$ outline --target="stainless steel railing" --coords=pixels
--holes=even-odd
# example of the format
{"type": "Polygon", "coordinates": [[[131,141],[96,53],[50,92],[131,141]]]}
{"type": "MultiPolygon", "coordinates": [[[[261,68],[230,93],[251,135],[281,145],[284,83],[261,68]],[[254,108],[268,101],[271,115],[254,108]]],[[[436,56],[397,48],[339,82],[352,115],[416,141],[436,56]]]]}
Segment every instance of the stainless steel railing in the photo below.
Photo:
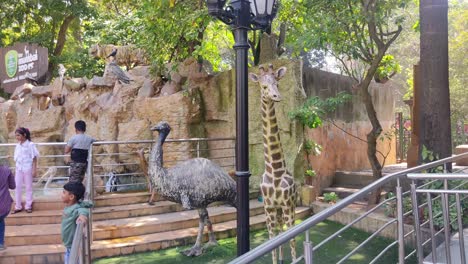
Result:
{"type": "MultiPolygon", "coordinates": [[[[113,187],[139,187],[143,191],[147,186],[144,175],[140,168],[136,150],[143,148],[151,149],[155,141],[151,140],[137,140],[133,141],[102,141],[94,142],[89,152],[86,176],[84,183],[86,187],[85,200],[94,203],[94,196],[97,188],[104,188],[106,185],[95,185],[95,179],[106,178],[111,171],[121,171],[113,175],[117,177],[130,178],[132,182],[119,184],[113,187]]],[[[227,171],[234,169],[235,163],[235,138],[193,138],[189,139],[167,139],[165,145],[165,166],[171,166],[180,161],[196,157],[203,157],[208,158],[216,162],[227,171]]],[[[62,142],[35,143],[40,153],[38,160],[38,176],[47,175],[46,178],[39,178],[33,187],[35,191],[50,189],[61,190],[68,179],[69,166],[65,163],[65,159],[68,155],[63,154],[66,143],[62,142]],[[47,174],[51,168],[56,172],[47,174]],[[44,187],[39,186],[45,182],[44,187]],[[50,184],[53,180],[56,184],[50,184]]],[[[72,263],[91,263],[91,245],[93,240],[92,227],[93,217],[91,208],[87,225],[78,224],[75,235],[71,255],[72,263]]],[[[7,159],[11,169],[15,170],[13,155],[16,144],[12,143],[0,143],[0,159],[7,159]]]]}
{"type": "Polygon", "coordinates": [[[88,224],[79,223],[76,228],[72,245],[69,258],[69,263],[76,264],[91,264],[91,250],[89,242],[90,242],[89,236],[90,232],[89,231],[90,229],[88,224]]]}
{"type": "MultiPolygon", "coordinates": [[[[105,189],[106,186],[104,182],[109,178],[109,172],[112,171],[114,176],[126,179],[126,181],[121,180],[119,184],[113,186],[119,189],[131,190],[130,186],[134,189],[145,189],[147,184],[143,172],[140,167],[137,150],[144,148],[150,150],[155,141],[151,140],[135,140],[133,141],[100,141],[93,143],[89,153],[88,172],[89,177],[94,180],[88,182],[87,188],[95,191],[91,193],[90,199],[94,201],[94,193],[99,189],[105,189]],[[105,179],[101,185],[97,183],[103,178],[105,179]]],[[[164,165],[169,167],[181,161],[196,157],[204,157],[214,161],[227,171],[233,170],[235,165],[234,138],[192,138],[190,139],[167,139],[164,145],[164,165]]]]}
{"type": "MultiPolygon", "coordinates": [[[[63,154],[66,143],[64,142],[52,142],[40,143],[34,142],[40,154],[37,161],[38,165],[37,169],[38,173],[33,189],[37,191],[39,190],[43,191],[52,190],[60,190],[64,183],[68,181],[68,171],[69,167],[65,162],[66,155],[63,154]]],[[[13,155],[16,144],[12,143],[0,143],[0,159],[7,161],[13,171],[15,170],[15,163],[13,159],[13,155]]]]}
{"type": "MultiPolygon", "coordinates": [[[[394,236],[384,249],[373,258],[369,263],[379,263],[389,250],[397,248],[399,258],[394,260],[400,264],[411,259],[413,262],[416,255],[419,263],[433,251],[436,246],[442,243],[449,244],[448,238],[453,234],[450,224],[456,219],[459,230],[463,227],[459,216],[468,215],[468,206],[462,206],[468,190],[468,173],[461,170],[461,174],[453,175],[449,173],[431,175],[425,171],[440,167],[459,159],[468,157],[468,152],[460,155],[447,158],[388,175],[372,183],[334,205],[318,213],[283,233],[264,243],[247,253],[231,261],[232,264],[253,263],[258,259],[283,245],[293,238],[301,235],[305,237],[302,254],[295,260],[291,260],[291,263],[298,263],[303,260],[306,264],[314,263],[314,257],[323,246],[333,240],[338,238],[341,233],[355,225],[374,212],[383,208],[394,208],[395,215],[382,224],[362,242],[344,256],[338,256],[336,263],[343,263],[388,229],[392,229],[394,236]],[[395,196],[386,199],[371,209],[356,218],[329,237],[314,246],[311,240],[310,229],[329,218],[335,215],[340,211],[374,191],[389,186],[394,186],[395,196]],[[439,194],[443,197],[449,195],[455,195],[455,201],[450,203],[447,197],[443,198],[443,205],[442,212],[434,213],[432,209],[434,194],[439,194]],[[431,232],[426,240],[422,235],[422,227],[426,228],[432,225],[431,232]],[[438,241],[435,233],[436,229],[445,234],[445,241],[438,241]],[[443,222],[435,229],[434,225],[434,219],[437,218],[443,222]],[[427,198],[429,193],[428,203],[416,194],[424,194],[427,198]],[[456,216],[449,214],[449,208],[456,208],[456,216]],[[426,246],[430,241],[432,250],[427,253],[426,246]],[[412,226],[407,225],[404,221],[409,221],[413,218],[412,226]],[[461,181],[449,185],[449,180],[457,180],[461,181]],[[435,183],[442,181],[442,188],[436,189],[441,185],[435,183]],[[409,179],[411,188],[407,186],[409,179]],[[413,173],[425,173],[416,175],[413,173]],[[441,220],[440,214],[444,215],[441,220]],[[403,187],[410,190],[405,191],[403,187]]],[[[460,230],[460,253],[464,246],[463,233],[460,230]]],[[[466,260],[462,253],[460,259],[466,260]]],[[[459,263],[451,261],[448,256],[449,263],[459,263]]]]}

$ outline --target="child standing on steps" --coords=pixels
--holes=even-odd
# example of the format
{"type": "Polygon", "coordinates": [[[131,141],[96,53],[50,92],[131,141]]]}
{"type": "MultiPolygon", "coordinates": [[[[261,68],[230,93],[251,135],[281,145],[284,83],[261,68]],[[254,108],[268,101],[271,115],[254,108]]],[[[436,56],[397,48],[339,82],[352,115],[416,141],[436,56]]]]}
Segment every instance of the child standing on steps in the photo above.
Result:
{"type": "Polygon", "coordinates": [[[26,196],[25,205],[25,209],[27,213],[32,213],[33,193],[33,186],[32,188],[33,179],[37,173],[37,158],[39,153],[35,145],[31,140],[30,132],[27,128],[19,127],[15,132],[15,136],[18,142],[15,149],[14,155],[14,159],[16,163],[15,178],[16,183],[15,200],[15,209],[11,214],[15,214],[22,211],[22,189],[24,183],[26,196]]]}
{"type": "Polygon", "coordinates": [[[5,233],[5,219],[9,213],[11,208],[11,205],[13,201],[9,193],[9,189],[15,189],[15,180],[13,175],[11,171],[7,165],[0,164],[0,251],[5,249],[4,241],[5,233]]]}
{"type": "Polygon", "coordinates": [[[69,264],[69,259],[72,245],[77,223],[81,223],[86,224],[88,218],[89,212],[89,208],[93,207],[91,202],[85,202],[81,201],[84,196],[85,190],[84,185],[80,182],[69,182],[64,185],[64,189],[62,195],[62,200],[66,206],[63,211],[61,226],[61,231],[62,241],[66,249],[65,256],[65,264],[69,264]]]}

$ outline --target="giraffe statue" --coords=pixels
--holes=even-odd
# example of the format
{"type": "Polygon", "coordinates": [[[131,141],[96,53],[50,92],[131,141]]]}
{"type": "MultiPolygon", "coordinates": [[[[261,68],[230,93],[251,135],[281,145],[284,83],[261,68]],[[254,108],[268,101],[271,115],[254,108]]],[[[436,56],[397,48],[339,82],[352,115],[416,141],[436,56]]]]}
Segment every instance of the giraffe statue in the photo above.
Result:
{"type": "MultiPolygon", "coordinates": [[[[295,219],[296,195],[297,197],[296,186],[293,176],[287,171],[282,148],[280,140],[279,129],[276,117],[274,104],[280,101],[281,97],[278,88],[278,81],[283,77],[286,72],[286,67],[281,67],[274,71],[271,63],[266,71],[263,65],[259,67],[260,72],[259,76],[253,73],[249,74],[250,79],[260,84],[261,92],[261,110],[263,126],[263,139],[264,149],[265,169],[260,186],[264,201],[264,206],[268,230],[270,239],[282,232],[284,228],[284,223],[289,229],[294,225],[295,219]]],[[[292,259],[296,260],[295,239],[291,239],[290,243],[292,259]]],[[[279,247],[279,262],[283,264],[283,252],[282,247],[279,247]]],[[[272,251],[273,264],[276,264],[278,259],[276,250],[272,251]]]]}

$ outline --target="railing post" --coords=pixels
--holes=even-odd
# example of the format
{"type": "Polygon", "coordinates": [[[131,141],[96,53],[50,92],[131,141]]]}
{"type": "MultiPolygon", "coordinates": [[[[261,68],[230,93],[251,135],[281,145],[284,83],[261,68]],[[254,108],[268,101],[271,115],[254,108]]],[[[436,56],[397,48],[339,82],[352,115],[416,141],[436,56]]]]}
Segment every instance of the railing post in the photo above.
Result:
{"type": "Polygon", "coordinates": [[[422,242],[421,236],[419,220],[419,212],[417,199],[416,186],[414,180],[411,184],[411,192],[412,208],[414,220],[414,224],[416,239],[416,245],[417,251],[418,263],[423,263],[423,250],[422,246],[423,240],[422,242]]]}
{"type": "Polygon", "coordinates": [[[201,157],[200,156],[200,140],[197,140],[197,158],[201,157]]]}
{"type": "MultiPolygon", "coordinates": [[[[88,155],[87,179],[87,192],[88,194],[87,199],[94,204],[94,173],[93,166],[94,166],[93,159],[94,161],[93,154],[93,144],[91,144],[88,155]]],[[[93,215],[92,213],[93,209],[92,206],[89,210],[88,224],[86,229],[87,233],[87,240],[88,242],[86,243],[87,249],[89,253],[89,263],[91,263],[91,247],[93,240],[92,226],[93,220],[93,215]]]]}
{"type": "Polygon", "coordinates": [[[310,236],[309,231],[308,229],[305,233],[305,237],[306,237],[305,241],[303,242],[304,248],[304,256],[305,264],[313,264],[313,245],[311,241],[310,240],[310,236]]]}
{"type": "Polygon", "coordinates": [[[433,215],[432,198],[430,193],[427,193],[427,197],[428,211],[429,220],[431,236],[431,249],[433,253],[431,254],[433,263],[436,263],[436,256],[437,258],[436,251],[435,230],[434,223],[433,219],[434,219],[433,215]]]}
{"type": "Polygon", "coordinates": [[[446,258],[447,263],[451,263],[450,242],[450,219],[449,212],[450,208],[448,205],[448,195],[447,193],[443,193],[441,194],[442,204],[442,211],[444,223],[445,244],[446,258]]]}
{"type": "Polygon", "coordinates": [[[459,246],[460,251],[461,263],[467,263],[466,261],[465,250],[463,226],[462,217],[463,210],[461,208],[461,203],[460,196],[457,192],[456,197],[456,202],[457,218],[459,237],[459,246]]]}
{"type": "Polygon", "coordinates": [[[404,229],[403,214],[404,216],[403,208],[402,187],[401,189],[399,178],[398,180],[398,185],[396,188],[397,218],[398,224],[397,229],[398,227],[398,240],[399,248],[398,246],[399,254],[398,258],[399,260],[399,264],[404,264],[405,255],[404,234],[404,229]]]}

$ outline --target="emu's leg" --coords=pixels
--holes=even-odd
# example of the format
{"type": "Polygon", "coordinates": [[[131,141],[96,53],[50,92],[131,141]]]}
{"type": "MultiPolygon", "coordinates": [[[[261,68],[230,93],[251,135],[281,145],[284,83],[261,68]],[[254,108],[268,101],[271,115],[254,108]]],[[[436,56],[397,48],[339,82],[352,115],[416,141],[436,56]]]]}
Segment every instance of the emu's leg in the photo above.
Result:
{"type": "Polygon", "coordinates": [[[202,209],[198,209],[199,217],[199,227],[198,234],[197,236],[195,245],[191,248],[184,251],[182,253],[187,256],[198,256],[202,254],[202,246],[201,248],[203,233],[204,227],[206,219],[207,216],[208,218],[208,214],[206,208],[200,208],[202,209]]]}
{"type": "Polygon", "coordinates": [[[206,208],[201,209],[206,211],[205,225],[206,223],[209,233],[209,241],[204,245],[203,249],[206,249],[210,247],[218,245],[213,229],[211,221],[209,218],[209,216],[206,208]]]}
{"type": "MultiPolygon", "coordinates": [[[[268,229],[269,237],[270,239],[274,238],[276,234],[277,214],[277,210],[278,209],[274,208],[265,207],[265,211],[267,218],[266,216],[266,221],[268,229]]],[[[276,250],[275,248],[272,252],[272,264],[276,264],[277,262],[277,255],[276,250]]]]}
{"type": "MultiPolygon", "coordinates": [[[[288,212],[286,213],[288,214],[284,213],[283,218],[286,224],[288,230],[294,226],[295,222],[295,207],[294,202],[291,202],[291,204],[288,208],[288,206],[284,206],[283,208],[283,212],[288,212]]],[[[296,260],[296,247],[295,238],[292,238],[290,241],[291,255],[293,261],[296,260]]]]}
{"type": "Polygon", "coordinates": [[[146,178],[148,187],[148,191],[152,194],[151,195],[148,201],[148,204],[153,205],[154,205],[154,201],[155,191],[152,186],[149,175],[148,170],[148,164],[146,159],[144,155],[144,148],[141,148],[137,153],[139,158],[140,164],[140,166],[146,178]]]}

